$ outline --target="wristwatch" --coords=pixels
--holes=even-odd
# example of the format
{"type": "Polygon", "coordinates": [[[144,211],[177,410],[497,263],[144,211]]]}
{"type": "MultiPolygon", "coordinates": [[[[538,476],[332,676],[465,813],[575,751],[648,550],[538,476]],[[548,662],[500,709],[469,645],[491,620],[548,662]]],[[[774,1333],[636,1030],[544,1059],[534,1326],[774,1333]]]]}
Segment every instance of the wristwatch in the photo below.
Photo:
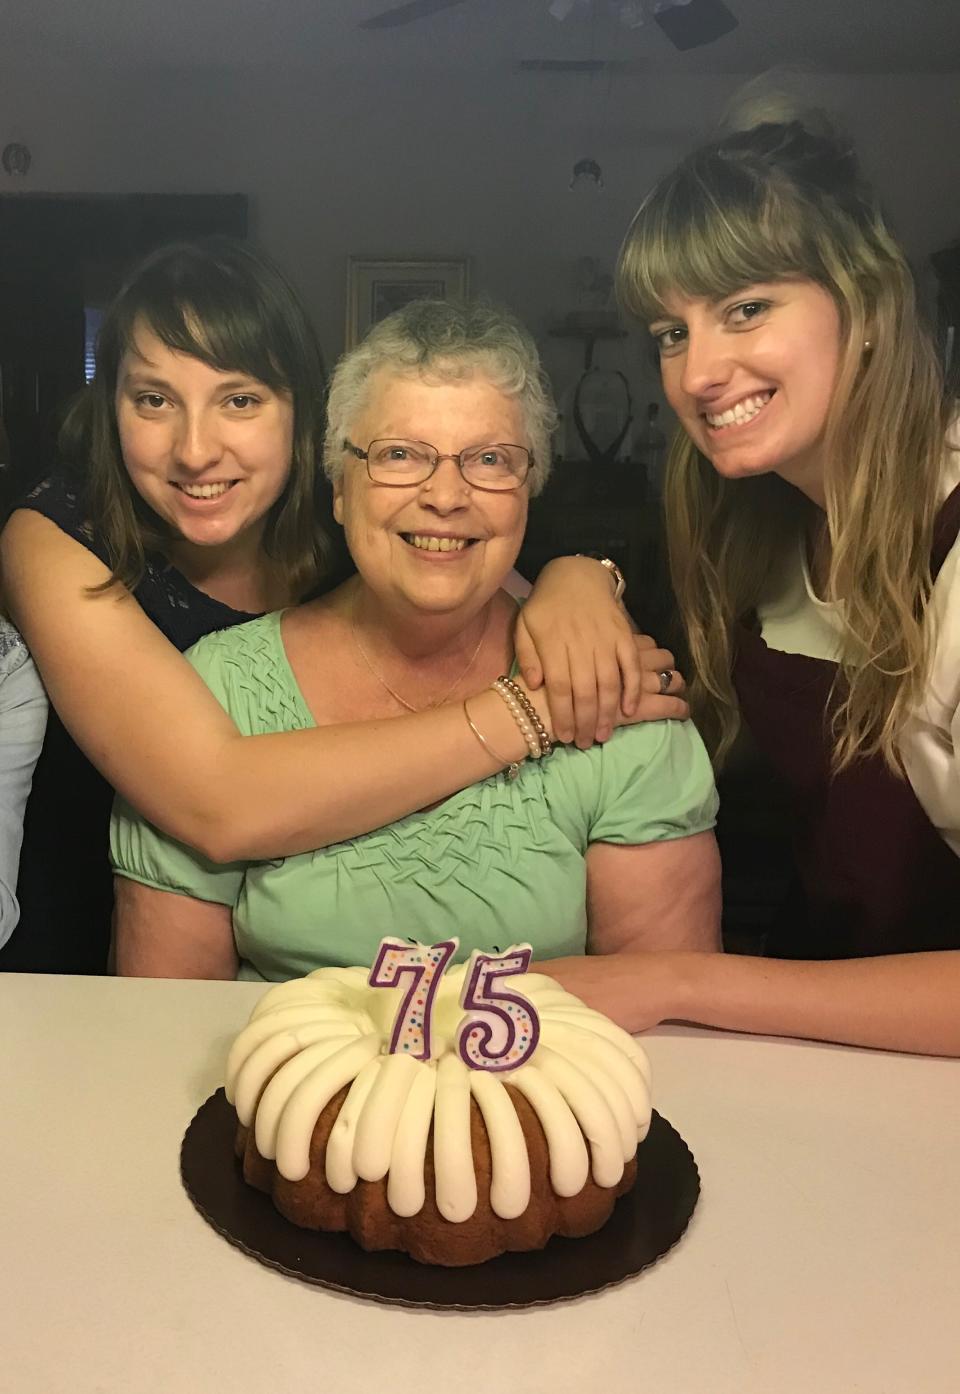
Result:
{"type": "Polygon", "coordinates": [[[614,598],[615,602],[621,601],[625,593],[626,583],[623,573],[615,561],[607,557],[602,556],[597,553],[579,553],[575,555],[589,558],[598,561],[609,573],[614,582],[615,588],[614,598]]]}

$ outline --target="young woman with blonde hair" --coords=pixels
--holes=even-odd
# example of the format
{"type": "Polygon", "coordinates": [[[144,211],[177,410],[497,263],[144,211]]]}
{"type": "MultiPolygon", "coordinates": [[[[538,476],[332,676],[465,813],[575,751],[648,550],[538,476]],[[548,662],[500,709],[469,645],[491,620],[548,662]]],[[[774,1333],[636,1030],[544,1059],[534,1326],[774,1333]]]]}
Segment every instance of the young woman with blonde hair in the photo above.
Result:
{"type": "Polygon", "coordinates": [[[666,395],[680,422],[667,467],[665,498],[672,576],[689,647],[693,712],[719,764],[743,723],[776,770],[789,796],[793,839],[807,904],[802,924],[775,926],[767,950],[776,957],[847,962],[665,959],[615,986],[597,962],[592,993],[632,1028],[672,1015],[735,1029],[805,1034],[866,1044],[960,1053],[960,486],[960,455],[934,348],[918,315],[913,277],[848,146],[823,118],[777,118],[730,132],[696,150],[649,193],[626,236],[619,267],[620,297],[655,340],[666,395]]]}
{"type": "Polygon", "coordinates": [[[947,443],[949,416],[934,349],[918,318],[912,275],[848,149],[833,132],[790,120],[735,132],[695,152],[648,196],[627,235],[619,271],[627,307],[648,327],[658,347],[665,392],[681,423],[668,466],[666,507],[672,571],[695,674],[693,700],[708,740],[721,761],[743,720],[791,789],[818,957],[885,948],[941,947],[960,940],[960,757],[958,751],[960,588],[960,457],[947,443]]]}

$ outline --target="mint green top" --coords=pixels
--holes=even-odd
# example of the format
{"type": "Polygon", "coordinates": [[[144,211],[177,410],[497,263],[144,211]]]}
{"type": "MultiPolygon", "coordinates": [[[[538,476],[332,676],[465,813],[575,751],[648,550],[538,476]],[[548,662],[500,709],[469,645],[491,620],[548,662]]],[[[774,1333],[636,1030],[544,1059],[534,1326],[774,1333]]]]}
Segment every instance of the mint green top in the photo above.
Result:
{"type": "MultiPolygon", "coordinates": [[[[714,826],[717,798],[708,757],[693,724],[661,721],[618,730],[606,744],[584,751],[563,747],[541,762],[526,761],[514,782],[499,773],[461,791],[431,810],[415,813],[368,834],[309,853],[267,861],[218,865],[155,830],[118,797],[111,825],[111,851],[115,872],[156,888],[231,906],[241,978],[276,981],[302,975],[322,966],[368,964],[385,934],[431,942],[456,934],[460,939],[459,957],[528,940],[538,957],[584,953],[587,933],[585,853],[591,841],[631,844],[679,838],[714,826]]],[[[186,655],[243,733],[254,735],[315,726],[288,661],[281,638],[279,612],[203,638],[186,655]]]]}

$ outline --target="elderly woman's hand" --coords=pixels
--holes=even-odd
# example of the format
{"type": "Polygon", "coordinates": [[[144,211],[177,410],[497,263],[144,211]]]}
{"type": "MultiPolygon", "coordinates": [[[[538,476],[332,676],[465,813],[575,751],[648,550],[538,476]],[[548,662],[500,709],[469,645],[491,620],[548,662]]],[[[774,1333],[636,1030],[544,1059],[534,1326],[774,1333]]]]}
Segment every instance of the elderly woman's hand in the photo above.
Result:
{"type": "Polygon", "coordinates": [[[610,574],[593,559],[566,556],[545,566],[533,593],[518,618],[515,640],[517,658],[526,686],[535,690],[545,683],[556,739],[585,747],[608,738],[614,728],[627,722],[689,717],[689,709],[680,696],[686,684],[675,670],[672,654],[647,636],[636,635],[622,606],[614,600],[610,574]]]}

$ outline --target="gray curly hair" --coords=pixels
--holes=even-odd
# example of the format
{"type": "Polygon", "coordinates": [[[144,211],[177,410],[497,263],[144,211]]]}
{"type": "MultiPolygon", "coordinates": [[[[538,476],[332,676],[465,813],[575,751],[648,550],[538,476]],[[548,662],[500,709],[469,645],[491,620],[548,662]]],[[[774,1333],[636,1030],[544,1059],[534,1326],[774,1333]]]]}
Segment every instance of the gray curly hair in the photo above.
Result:
{"type": "Polygon", "coordinates": [[[540,492],[548,479],[551,463],[550,439],[558,418],[551,389],[532,336],[510,312],[487,301],[453,302],[417,299],[376,324],[358,346],[345,353],[336,364],[330,383],[323,457],[324,472],[333,483],[341,477],[344,466],[343,440],[351,434],[351,424],[363,406],[370,378],[381,369],[402,374],[428,376],[444,382],[463,380],[478,371],[501,392],[518,400],[531,447],[532,464],[528,480],[531,496],[540,492]]]}

